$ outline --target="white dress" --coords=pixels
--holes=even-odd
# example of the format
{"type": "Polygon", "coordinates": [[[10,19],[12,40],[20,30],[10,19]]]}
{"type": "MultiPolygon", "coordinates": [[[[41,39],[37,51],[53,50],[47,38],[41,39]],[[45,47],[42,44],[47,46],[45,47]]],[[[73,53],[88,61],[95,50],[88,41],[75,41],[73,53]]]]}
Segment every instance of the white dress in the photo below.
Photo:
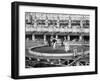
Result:
{"type": "Polygon", "coordinates": [[[65,51],[67,52],[69,49],[69,45],[67,41],[65,44],[65,51]]]}

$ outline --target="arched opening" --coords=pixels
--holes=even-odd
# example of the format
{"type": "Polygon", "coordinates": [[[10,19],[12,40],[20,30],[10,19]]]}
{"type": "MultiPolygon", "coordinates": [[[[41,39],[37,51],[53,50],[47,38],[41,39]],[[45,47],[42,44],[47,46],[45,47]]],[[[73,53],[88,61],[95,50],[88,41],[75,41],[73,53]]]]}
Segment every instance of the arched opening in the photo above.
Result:
{"type": "Polygon", "coordinates": [[[79,36],[77,35],[71,35],[70,38],[71,41],[75,40],[78,41],[79,40],[79,36]]]}
{"type": "Polygon", "coordinates": [[[26,40],[32,40],[32,34],[26,34],[25,37],[26,40]]]}
{"type": "Polygon", "coordinates": [[[58,37],[60,40],[64,40],[64,35],[58,35],[58,37]]]}
{"type": "Polygon", "coordinates": [[[89,41],[89,36],[83,36],[84,41],[90,42],[89,41]]]}
{"type": "Polygon", "coordinates": [[[51,35],[46,35],[46,40],[49,41],[51,37],[51,35]]]}
{"type": "Polygon", "coordinates": [[[35,39],[39,41],[43,41],[43,37],[44,39],[43,35],[35,35],[35,39]]]}

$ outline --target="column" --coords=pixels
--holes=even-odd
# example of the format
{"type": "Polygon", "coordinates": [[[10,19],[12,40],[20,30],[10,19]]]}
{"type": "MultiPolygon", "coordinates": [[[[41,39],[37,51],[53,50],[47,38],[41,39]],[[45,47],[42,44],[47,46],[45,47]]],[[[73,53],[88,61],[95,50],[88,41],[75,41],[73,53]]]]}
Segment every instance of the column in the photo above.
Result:
{"type": "Polygon", "coordinates": [[[69,15],[69,28],[71,28],[71,17],[69,15]]]}
{"type": "Polygon", "coordinates": [[[58,16],[57,22],[57,26],[59,29],[59,18],[58,16]]]}
{"type": "Polygon", "coordinates": [[[64,40],[66,41],[66,36],[64,36],[64,40]]]}
{"type": "Polygon", "coordinates": [[[46,35],[44,33],[44,43],[46,43],[46,35]]]}
{"type": "Polygon", "coordinates": [[[32,34],[32,40],[35,40],[35,36],[36,35],[32,34]]]}
{"type": "Polygon", "coordinates": [[[34,26],[36,29],[37,25],[37,20],[35,18],[34,22],[34,26]]]}
{"type": "Polygon", "coordinates": [[[69,63],[69,60],[65,60],[67,61],[67,65],[71,65],[69,63]]]}
{"type": "Polygon", "coordinates": [[[67,39],[69,42],[70,40],[70,36],[68,34],[67,39]]]}
{"type": "Polygon", "coordinates": [[[47,28],[48,24],[48,18],[46,13],[46,15],[45,25],[47,28]]]}
{"type": "Polygon", "coordinates": [[[80,35],[79,38],[80,42],[82,39],[82,35],[80,35]]]}
{"type": "Polygon", "coordinates": [[[56,35],[56,39],[58,39],[58,35],[56,35]]]}
{"type": "Polygon", "coordinates": [[[83,23],[81,19],[80,22],[80,27],[83,28],[83,23]]]}
{"type": "Polygon", "coordinates": [[[28,21],[30,23],[32,23],[32,15],[30,13],[28,21]]]}
{"type": "Polygon", "coordinates": [[[83,28],[83,22],[84,16],[83,16],[80,21],[80,27],[83,28]]]}
{"type": "Polygon", "coordinates": [[[35,12],[34,23],[34,27],[37,28],[37,19],[36,14],[35,12]]]}

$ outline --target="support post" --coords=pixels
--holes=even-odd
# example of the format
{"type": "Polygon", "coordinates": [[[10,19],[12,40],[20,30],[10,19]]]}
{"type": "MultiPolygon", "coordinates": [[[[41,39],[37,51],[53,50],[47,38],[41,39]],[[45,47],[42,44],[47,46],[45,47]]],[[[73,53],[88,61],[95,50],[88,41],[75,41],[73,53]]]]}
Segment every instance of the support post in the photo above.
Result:
{"type": "Polygon", "coordinates": [[[67,38],[69,42],[70,40],[70,36],[68,34],[67,38]]]}
{"type": "Polygon", "coordinates": [[[46,43],[46,35],[44,33],[44,43],[46,43]]]}
{"type": "Polygon", "coordinates": [[[58,16],[57,22],[57,26],[59,29],[59,18],[58,16]]]}
{"type": "Polygon", "coordinates": [[[64,40],[66,40],[66,36],[64,36],[64,40]]]}
{"type": "Polygon", "coordinates": [[[58,39],[58,35],[56,35],[56,39],[58,39]]]}
{"type": "Polygon", "coordinates": [[[47,28],[48,24],[48,18],[46,13],[46,15],[45,25],[47,28]]]}
{"type": "Polygon", "coordinates": [[[59,64],[61,64],[61,60],[59,59],[58,58],[59,64]]]}
{"type": "Polygon", "coordinates": [[[36,35],[32,34],[32,40],[35,40],[35,36],[36,35]]]}
{"type": "Polygon", "coordinates": [[[83,28],[83,23],[81,19],[80,23],[80,27],[83,28]]]}
{"type": "Polygon", "coordinates": [[[69,28],[71,28],[71,17],[69,15],[69,28]]]}
{"type": "Polygon", "coordinates": [[[82,38],[82,35],[80,35],[79,39],[81,42],[82,38]]]}

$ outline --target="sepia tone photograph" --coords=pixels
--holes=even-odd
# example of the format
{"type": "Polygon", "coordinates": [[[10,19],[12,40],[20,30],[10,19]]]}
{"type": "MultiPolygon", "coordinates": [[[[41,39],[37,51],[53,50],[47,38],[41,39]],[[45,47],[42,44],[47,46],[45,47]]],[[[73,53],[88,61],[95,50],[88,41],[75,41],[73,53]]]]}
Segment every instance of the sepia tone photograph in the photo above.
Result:
{"type": "Polygon", "coordinates": [[[58,67],[79,66],[89,66],[90,64],[90,27],[90,15],[88,14],[79,14],[55,13],[34,12],[25,12],[25,68],[36,68],[53,67],[58,67]]]}

